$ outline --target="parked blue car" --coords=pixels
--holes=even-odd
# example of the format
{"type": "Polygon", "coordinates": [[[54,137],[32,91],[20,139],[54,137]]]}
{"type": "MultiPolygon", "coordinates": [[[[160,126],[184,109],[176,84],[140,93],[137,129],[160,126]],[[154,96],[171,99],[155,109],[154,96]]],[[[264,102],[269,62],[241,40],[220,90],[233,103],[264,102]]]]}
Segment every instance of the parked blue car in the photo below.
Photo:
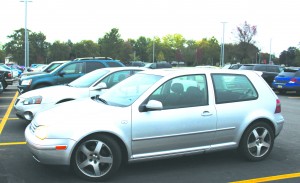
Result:
{"type": "Polygon", "coordinates": [[[288,91],[296,91],[297,94],[300,94],[300,68],[296,68],[290,67],[291,68],[286,68],[274,78],[274,80],[271,86],[281,94],[283,94],[287,92],[288,91]]]}

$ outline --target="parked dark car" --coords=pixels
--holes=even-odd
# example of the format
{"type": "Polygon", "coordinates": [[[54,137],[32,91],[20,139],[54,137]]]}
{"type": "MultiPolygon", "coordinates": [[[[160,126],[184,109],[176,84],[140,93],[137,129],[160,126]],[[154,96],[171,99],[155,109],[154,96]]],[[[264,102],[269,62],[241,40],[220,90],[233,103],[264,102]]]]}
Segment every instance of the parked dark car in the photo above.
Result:
{"type": "Polygon", "coordinates": [[[172,68],[172,65],[168,62],[156,62],[154,63],[146,63],[144,67],[151,69],[155,69],[168,68],[172,68]]]}
{"type": "Polygon", "coordinates": [[[144,67],[145,65],[145,63],[141,61],[131,61],[127,64],[126,65],[126,66],[137,67],[144,67]]]}
{"type": "Polygon", "coordinates": [[[14,80],[15,80],[13,77],[12,71],[5,69],[1,67],[0,68],[0,74],[2,75],[3,79],[1,80],[4,90],[8,85],[12,85],[14,80]]]}
{"type": "Polygon", "coordinates": [[[241,64],[227,64],[223,67],[221,68],[223,69],[238,69],[243,65],[241,64]]]}
{"type": "Polygon", "coordinates": [[[69,62],[66,63],[61,65],[56,69],[49,73],[44,73],[30,76],[22,78],[19,81],[18,89],[19,93],[24,93],[31,90],[35,89],[49,86],[66,84],[84,75],[85,74],[97,69],[101,68],[110,67],[121,67],[125,66],[124,64],[119,61],[115,60],[107,60],[88,58],[90,59],[80,59],[69,62]]]}
{"type": "Polygon", "coordinates": [[[287,92],[288,91],[296,91],[298,95],[299,93],[300,95],[300,68],[285,68],[283,71],[276,76],[271,86],[281,94],[283,94],[287,92]]]}
{"type": "Polygon", "coordinates": [[[283,69],[283,67],[278,65],[264,64],[244,64],[238,69],[241,70],[250,70],[261,71],[263,73],[262,76],[267,83],[271,86],[274,79],[283,69]]]}
{"type": "Polygon", "coordinates": [[[0,95],[4,90],[4,88],[2,84],[3,77],[0,73],[0,82],[1,80],[0,85],[0,95]]]}

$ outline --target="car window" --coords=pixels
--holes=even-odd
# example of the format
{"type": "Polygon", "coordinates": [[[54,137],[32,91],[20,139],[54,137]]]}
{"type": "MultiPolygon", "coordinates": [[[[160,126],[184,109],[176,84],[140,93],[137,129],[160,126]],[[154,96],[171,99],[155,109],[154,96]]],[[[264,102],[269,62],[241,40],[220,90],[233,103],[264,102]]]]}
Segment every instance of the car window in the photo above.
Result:
{"type": "Polygon", "coordinates": [[[130,105],[138,98],[150,87],[162,77],[163,76],[156,75],[142,74],[138,73],[134,75],[116,85],[108,90],[103,94],[101,96],[107,103],[108,105],[121,106],[128,106],[130,105]]]}
{"type": "Polygon", "coordinates": [[[157,100],[163,103],[163,109],[172,109],[186,107],[191,107],[207,105],[208,103],[208,96],[206,80],[205,75],[190,75],[178,77],[168,81],[159,87],[149,98],[149,100],[157,100]]]}
{"type": "Polygon", "coordinates": [[[275,66],[268,66],[267,69],[268,72],[275,72],[279,73],[280,71],[279,67],[275,66]]]}
{"type": "Polygon", "coordinates": [[[253,70],[254,65],[244,65],[239,68],[241,70],[253,70]]]}
{"type": "Polygon", "coordinates": [[[63,63],[54,63],[50,65],[43,70],[43,72],[51,73],[49,72],[51,72],[56,68],[62,64],[63,63]]]}
{"type": "Polygon", "coordinates": [[[214,87],[215,95],[215,99],[217,104],[235,102],[243,101],[248,100],[253,100],[257,99],[258,95],[257,91],[256,90],[248,78],[244,75],[222,74],[212,74],[213,83],[214,87]]]}
{"type": "Polygon", "coordinates": [[[81,63],[72,63],[63,68],[62,71],[66,73],[64,74],[74,74],[83,73],[84,67],[83,69],[84,64],[80,62],[81,63]]]}
{"type": "Polygon", "coordinates": [[[86,62],[86,73],[88,73],[97,69],[103,68],[106,66],[102,63],[100,62],[96,62],[90,61],[92,62],[86,62]]]}
{"type": "Polygon", "coordinates": [[[121,81],[125,79],[131,75],[131,72],[128,70],[124,70],[126,71],[121,71],[115,72],[107,76],[103,79],[100,81],[106,83],[107,87],[109,88],[113,86],[121,81]]]}
{"type": "Polygon", "coordinates": [[[103,69],[97,69],[99,70],[95,70],[82,76],[68,84],[70,86],[78,88],[82,88],[89,87],[102,77],[108,73],[110,71],[103,69]]]}
{"type": "Polygon", "coordinates": [[[265,65],[256,65],[254,68],[254,70],[259,71],[267,71],[267,66],[265,65]]]}
{"type": "Polygon", "coordinates": [[[113,62],[109,61],[107,62],[106,62],[109,66],[110,67],[121,67],[123,66],[119,63],[117,62],[113,62]]]}

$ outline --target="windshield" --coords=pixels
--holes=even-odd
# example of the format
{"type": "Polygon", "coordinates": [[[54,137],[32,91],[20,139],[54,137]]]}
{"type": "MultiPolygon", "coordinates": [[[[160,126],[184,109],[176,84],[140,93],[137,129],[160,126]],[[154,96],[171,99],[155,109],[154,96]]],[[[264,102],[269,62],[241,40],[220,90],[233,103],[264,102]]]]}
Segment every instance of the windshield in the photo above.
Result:
{"type": "Polygon", "coordinates": [[[89,87],[93,84],[98,80],[108,73],[109,71],[105,69],[99,69],[94,71],[93,71],[82,76],[68,84],[70,86],[80,88],[85,88],[89,87]]]}
{"type": "Polygon", "coordinates": [[[46,72],[49,73],[53,71],[54,69],[63,64],[64,63],[55,63],[51,64],[42,70],[42,72],[46,72]]]}
{"type": "Polygon", "coordinates": [[[138,73],[121,82],[116,85],[108,90],[103,94],[101,96],[109,105],[122,106],[128,106],[130,105],[137,99],[149,88],[160,79],[162,78],[162,76],[156,75],[152,75],[146,74],[138,73]]]}

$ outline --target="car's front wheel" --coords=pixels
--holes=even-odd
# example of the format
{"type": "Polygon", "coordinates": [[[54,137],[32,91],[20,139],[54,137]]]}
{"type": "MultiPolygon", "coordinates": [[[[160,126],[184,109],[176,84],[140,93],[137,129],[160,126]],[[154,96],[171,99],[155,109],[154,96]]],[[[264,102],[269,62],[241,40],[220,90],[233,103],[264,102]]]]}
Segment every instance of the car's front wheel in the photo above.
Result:
{"type": "Polygon", "coordinates": [[[113,175],[119,168],[121,164],[121,150],[118,144],[114,139],[107,136],[101,135],[95,135],[85,139],[80,142],[76,147],[72,156],[71,165],[76,174],[85,179],[92,181],[102,181],[107,179],[113,175]]]}
{"type": "Polygon", "coordinates": [[[270,153],[273,147],[274,141],[274,133],[272,129],[268,124],[260,122],[254,124],[247,128],[242,137],[240,145],[240,151],[245,158],[251,161],[259,161],[267,157],[270,153]]]}

